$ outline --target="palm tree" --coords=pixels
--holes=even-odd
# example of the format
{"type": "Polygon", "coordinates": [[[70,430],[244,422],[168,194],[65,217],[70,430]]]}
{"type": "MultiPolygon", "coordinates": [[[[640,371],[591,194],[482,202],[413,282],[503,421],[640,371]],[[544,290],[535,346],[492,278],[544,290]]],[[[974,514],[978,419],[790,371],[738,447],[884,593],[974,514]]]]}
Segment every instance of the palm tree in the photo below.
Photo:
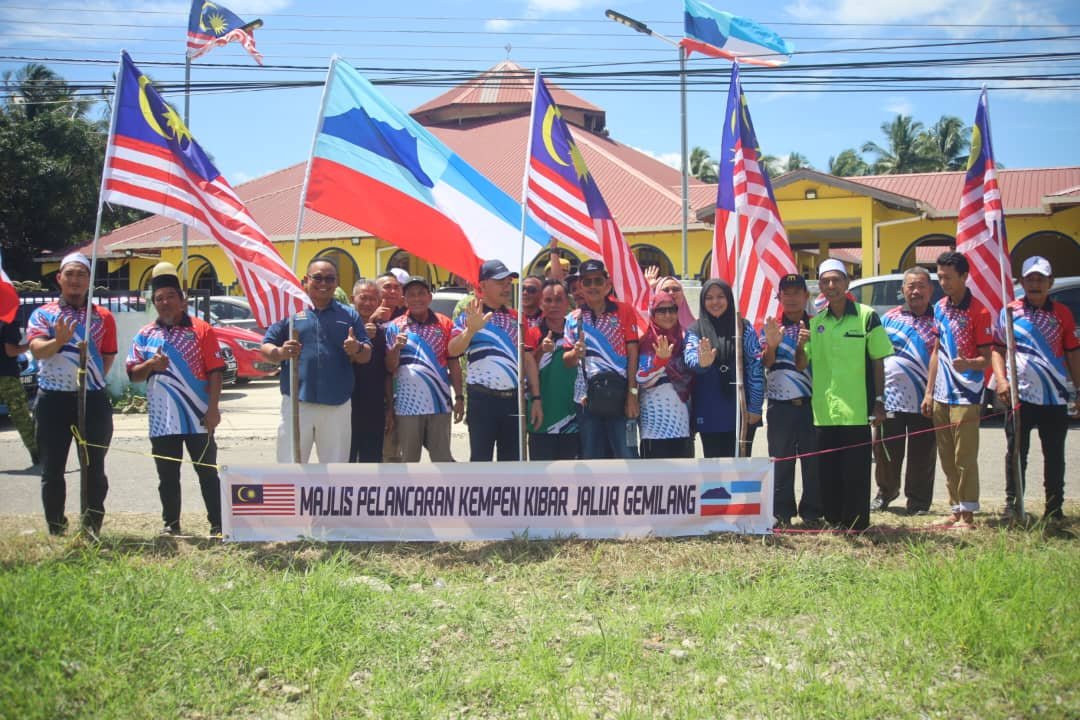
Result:
{"type": "Polygon", "coordinates": [[[850,148],[842,151],[838,156],[830,157],[829,162],[829,173],[835,176],[842,177],[862,176],[868,174],[870,169],[868,163],[858,154],[856,150],[850,148]]]}
{"type": "Polygon", "coordinates": [[[934,161],[927,153],[927,149],[924,142],[920,142],[920,136],[924,124],[914,120],[911,116],[897,115],[896,119],[882,124],[881,128],[886,137],[888,146],[884,148],[873,141],[867,141],[861,148],[862,152],[875,153],[877,157],[872,168],[874,173],[885,174],[902,174],[928,171],[933,169],[934,161]]]}
{"type": "Polygon", "coordinates": [[[77,99],[73,88],[58,74],[43,64],[30,63],[14,71],[4,71],[2,78],[5,95],[5,105],[9,111],[19,112],[29,120],[43,112],[61,110],[72,118],[83,119],[90,106],[89,101],[77,99]]]}
{"type": "Polygon", "coordinates": [[[770,178],[776,177],[783,173],[782,165],[777,157],[769,154],[759,156],[759,164],[765,171],[770,178]]]}
{"type": "Polygon", "coordinates": [[[951,116],[942,116],[931,128],[923,133],[919,139],[923,146],[923,151],[934,160],[935,170],[960,170],[966,167],[968,157],[967,152],[970,141],[970,130],[959,117],[951,116]]]}
{"type": "Polygon", "coordinates": [[[803,168],[813,169],[807,158],[799,152],[791,152],[788,156],[783,169],[784,172],[791,172],[803,168]]]}
{"type": "Polygon", "coordinates": [[[695,146],[690,153],[689,162],[689,169],[690,175],[708,183],[713,183],[717,182],[717,175],[716,164],[707,150],[699,146],[695,146]]]}

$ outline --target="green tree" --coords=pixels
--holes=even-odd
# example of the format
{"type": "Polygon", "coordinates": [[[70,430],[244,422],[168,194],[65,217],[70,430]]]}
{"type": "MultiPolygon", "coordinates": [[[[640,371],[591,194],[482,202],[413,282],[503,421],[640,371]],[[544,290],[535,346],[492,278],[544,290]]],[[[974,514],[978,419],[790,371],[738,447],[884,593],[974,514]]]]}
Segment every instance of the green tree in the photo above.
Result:
{"type": "Polygon", "coordinates": [[[942,116],[933,126],[920,135],[919,141],[922,146],[921,151],[933,160],[934,170],[960,170],[966,168],[971,131],[960,118],[953,116],[942,116]]]}
{"type": "Polygon", "coordinates": [[[782,165],[776,156],[768,154],[760,155],[759,162],[760,166],[762,167],[770,178],[774,178],[783,173],[782,165]]]}
{"type": "MultiPolygon", "coordinates": [[[[87,242],[93,235],[107,134],[97,124],[87,119],[88,104],[76,98],[65,81],[45,66],[33,64],[3,75],[5,93],[0,106],[0,219],[0,245],[3,249],[5,266],[14,278],[35,278],[40,274],[32,259],[45,251],[60,252],[67,247],[87,242]]],[[[106,211],[102,228],[108,229],[145,215],[119,208],[119,212],[106,211]]]]}
{"type": "Polygon", "coordinates": [[[835,176],[843,177],[863,176],[869,174],[870,168],[868,164],[855,149],[850,148],[842,151],[837,156],[829,158],[829,173],[835,176]]]}
{"type": "Polygon", "coordinates": [[[788,156],[783,168],[783,172],[791,172],[803,168],[812,169],[812,166],[807,158],[799,152],[791,152],[788,156]]]}
{"type": "Polygon", "coordinates": [[[691,151],[689,159],[689,169],[690,175],[708,183],[713,183],[717,182],[717,174],[716,163],[711,157],[707,150],[699,146],[695,146],[691,151]]]}
{"type": "Polygon", "coordinates": [[[893,121],[882,124],[881,129],[887,139],[886,148],[872,141],[867,141],[860,150],[865,153],[874,153],[877,157],[872,167],[873,172],[879,174],[900,174],[930,171],[934,169],[934,159],[929,154],[925,142],[920,140],[924,125],[907,115],[898,115],[893,121]]]}

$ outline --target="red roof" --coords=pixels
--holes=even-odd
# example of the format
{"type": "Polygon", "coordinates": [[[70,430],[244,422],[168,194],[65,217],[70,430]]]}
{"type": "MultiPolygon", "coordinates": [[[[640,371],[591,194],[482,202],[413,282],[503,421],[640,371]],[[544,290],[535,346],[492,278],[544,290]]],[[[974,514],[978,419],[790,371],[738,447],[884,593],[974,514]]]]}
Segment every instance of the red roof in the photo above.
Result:
{"type": "MultiPolygon", "coordinates": [[[[1075,193],[1080,185],[1080,167],[1064,167],[1062,168],[1012,169],[998,169],[998,179],[1006,214],[1044,214],[1048,212],[1044,198],[1075,193]]],[[[844,179],[921,201],[932,209],[935,216],[956,216],[962,191],[965,172],[948,172],[852,177],[844,179]]]]}
{"type": "MultiPolygon", "coordinates": [[[[414,116],[455,105],[499,105],[516,104],[531,108],[532,98],[533,72],[507,59],[470,80],[421,105],[410,112],[414,116]]],[[[562,108],[572,107],[595,112],[603,112],[603,109],[545,80],[555,102],[562,108]]]]}

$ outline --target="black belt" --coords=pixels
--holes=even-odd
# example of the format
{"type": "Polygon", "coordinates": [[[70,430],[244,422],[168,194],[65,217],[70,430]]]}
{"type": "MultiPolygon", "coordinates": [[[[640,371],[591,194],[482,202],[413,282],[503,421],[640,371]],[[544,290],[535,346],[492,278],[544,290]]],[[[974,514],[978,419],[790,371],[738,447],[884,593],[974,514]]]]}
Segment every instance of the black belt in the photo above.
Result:
{"type": "Polygon", "coordinates": [[[476,384],[467,384],[467,391],[470,393],[486,395],[503,399],[512,399],[517,397],[517,391],[513,389],[503,390],[492,389],[482,385],[476,384]]]}
{"type": "Polygon", "coordinates": [[[769,399],[769,403],[786,404],[799,407],[809,403],[810,399],[809,397],[805,397],[799,398],[785,400],[769,399]]]}

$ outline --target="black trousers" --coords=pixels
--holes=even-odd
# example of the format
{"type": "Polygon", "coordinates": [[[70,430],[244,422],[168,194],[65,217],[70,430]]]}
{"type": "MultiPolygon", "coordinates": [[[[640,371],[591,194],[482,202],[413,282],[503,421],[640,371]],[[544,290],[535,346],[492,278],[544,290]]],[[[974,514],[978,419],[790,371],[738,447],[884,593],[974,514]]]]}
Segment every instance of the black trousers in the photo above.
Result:
{"type": "Polygon", "coordinates": [[[355,409],[354,412],[354,421],[352,432],[349,461],[353,463],[381,463],[383,459],[383,450],[385,431],[385,426],[377,429],[366,429],[358,426],[355,422],[355,409]]]}
{"type": "Polygon", "coordinates": [[[181,494],[180,480],[184,446],[186,446],[189,458],[198,464],[194,466],[200,485],[209,523],[212,529],[221,529],[220,481],[217,469],[209,466],[216,464],[217,448],[213,437],[207,434],[189,434],[152,437],[151,444],[159,480],[158,490],[162,506],[162,517],[165,526],[175,532],[180,532],[181,494]],[[176,458],[177,460],[168,460],[162,458],[176,458]]]}
{"type": "Polygon", "coordinates": [[[529,433],[529,460],[546,461],[576,459],[580,456],[580,433],[550,434],[535,434],[529,433]]]}
{"type": "Polygon", "coordinates": [[[818,444],[821,451],[834,450],[819,456],[821,460],[820,487],[825,520],[830,524],[850,529],[863,530],[869,527],[870,506],[871,431],[869,426],[818,426],[818,444]]]}
{"type": "Polygon", "coordinates": [[[692,437],[685,438],[661,439],[642,439],[640,443],[640,455],[642,459],[658,458],[694,458],[694,447],[692,437]]]}
{"type": "MultiPolygon", "coordinates": [[[[40,390],[35,409],[37,442],[42,464],[42,499],[45,517],[51,532],[61,532],[65,527],[66,484],[65,475],[69,451],[73,440],[71,428],[77,426],[78,416],[77,393],[40,390]]],[[[88,507],[83,523],[96,531],[100,529],[105,510],[104,503],[108,490],[108,483],[105,471],[106,449],[101,447],[87,447],[88,463],[87,473],[88,495],[88,507]]],[[[86,409],[86,441],[93,444],[107,447],[111,442],[113,430],[112,408],[105,390],[87,392],[86,409]]]]}
{"type": "MultiPolygon", "coordinates": [[[[812,408],[808,397],[799,405],[781,401],[770,401],[767,412],[767,434],[769,455],[774,458],[785,458],[815,452],[818,448],[817,432],[814,426],[812,408]]],[[[795,496],[795,460],[775,461],[774,466],[774,515],[788,522],[797,513],[804,521],[816,521],[822,517],[819,475],[819,456],[812,455],[800,459],[802,474],[802,494],[797,506],[795,496]]]]}
{"type": "Polygon", "coordinates": [[[467,398],[467,423],[469,428],[470,450],[470,462],[491,462],[496,452],[498,461],[515,461],[519,459],[518,412],[517,399],[513,397],[505,398],[486,393],[474,386],[470,386],[467,398]]]}
{"type": "MultiPolygon", "coordinates": [[[[1061,514],[1064,499],[1065,446],[1069,423],[1066,405],[1038,405],[1020,402],[1020,449],[1021,481],[1026,489],[1026,474],[1031,430],[1036,428],[1041,442],[1044,464],[1045,515],[1061,514]]],[[[1007,444],[1006,459],[1006,503],[1012,506],[1015,502],[1015,482],[1013,449],[1014,445],[1013,412],[1009,410],[1005,419],[1005,429],[1007,444]]]]}
{"type": "Polygon", "coordinates": [[[895,438],[874,445],[875,477],[879,496],[890,501],[899,496],[901,484],[901,472],[906,454],[907,466],[903,475],[907,509],[911,511],[930,509],[932,503],[937,454],[936,434],[933,430],[933,420],[918,413],[897,412],[894,417],[886,418],[882,431],[884,438],[895,438]]]}
{"type": "MultiPolygon", "coordinates": [[[[702,442],[703,456],[707,458],[724,457],[734,457],[735,453],[736,439],[735,431],[727,432],[703,432],[699,433],[702,442]]],[[[746,428],[746,439],[743,444],[741,457],[749,457],[758,425],[753,425],[746,428]]]]}

